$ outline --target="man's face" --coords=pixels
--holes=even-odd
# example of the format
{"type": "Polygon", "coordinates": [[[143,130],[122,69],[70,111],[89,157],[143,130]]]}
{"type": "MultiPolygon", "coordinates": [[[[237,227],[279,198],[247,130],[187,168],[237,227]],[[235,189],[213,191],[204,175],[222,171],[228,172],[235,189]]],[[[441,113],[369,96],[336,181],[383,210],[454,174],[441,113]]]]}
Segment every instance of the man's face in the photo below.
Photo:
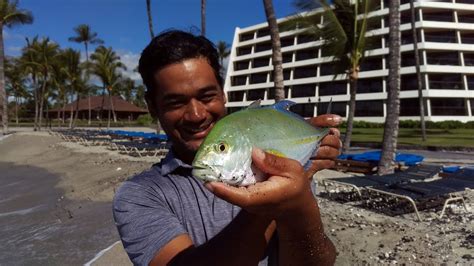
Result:
{"type": "Polygon", "coordinates": [[[153,99],[149,99],[153,104],[154,111],[158,117],[162,127],[169,137],[170,137],[177,152],[184,156],[194,155],[202,142],[216,122],[226,114],[224,92],[216,79],[212,68],[204,57],[195,59],[189,59],[182,62],[170,65],[156,72],[154,76],[156,86],[158,87],[153,99]]]}

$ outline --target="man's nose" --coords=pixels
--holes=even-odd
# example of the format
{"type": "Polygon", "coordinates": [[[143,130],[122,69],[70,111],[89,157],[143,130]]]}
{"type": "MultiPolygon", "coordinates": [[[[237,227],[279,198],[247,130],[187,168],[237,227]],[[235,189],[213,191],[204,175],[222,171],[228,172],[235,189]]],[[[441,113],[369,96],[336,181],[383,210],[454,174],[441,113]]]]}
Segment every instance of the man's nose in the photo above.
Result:
{"type": "Polygon", "coordinates": [[[189,103],[186,110],[185,115],[184,117],[186,121],[197,123],[201,122],[206,119],[206,109],[204,105],[200,101],[193,99],[189,102],[189,103]]]}

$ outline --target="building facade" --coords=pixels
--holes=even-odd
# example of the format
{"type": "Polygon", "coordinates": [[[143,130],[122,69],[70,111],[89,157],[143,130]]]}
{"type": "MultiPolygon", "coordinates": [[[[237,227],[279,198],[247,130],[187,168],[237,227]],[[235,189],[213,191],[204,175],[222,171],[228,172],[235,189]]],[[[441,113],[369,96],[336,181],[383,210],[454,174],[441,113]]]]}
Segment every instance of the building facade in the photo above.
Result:
{"type": "MultiPolygon", "coordinates": [[[[429,121],[457,120],[464,121],[474,121],[474,0],[448,0],[428,1],[415,1],[418,47],[421,61],[420,66],[423,79],[423,95],[425,106],[425,118],[429,121]]],[[[283,60],[285,96],[298,104],[291,109],[304,116],[309,117],[325,113],[329,102],[332,98],[332,113],[336,113],[344,117],[348,116],[349,82],[342,76],[334,77],[332,63],[329,56],[320,49],[321,42],[305,36],[302,30],[295,29],[280,32],[283,60]]],[[[271,55],[271,42],[266,22],[245,28],[236,28],[224,88],[228,100],[227,107],[232,112],[249,105],[252,101],[261,99],[263,105],[272,104],[274,100],[271,55]]],[[[386,106],[388,66],[388,14],[388,0],[380,0],[380,8],[368,15],[375,21],[367,33],[376,36],[376,42],[367,53],[360,70],[356,100],[355,119],[376,122],[384,122],[387,110],[386,106]]],[[[419,107],[410,4],[410,0],[401,0],[401,65],[400,119],[419,120],[419,107]]],[[[280,25],[289,18],[277,20],[280,25]]]]}

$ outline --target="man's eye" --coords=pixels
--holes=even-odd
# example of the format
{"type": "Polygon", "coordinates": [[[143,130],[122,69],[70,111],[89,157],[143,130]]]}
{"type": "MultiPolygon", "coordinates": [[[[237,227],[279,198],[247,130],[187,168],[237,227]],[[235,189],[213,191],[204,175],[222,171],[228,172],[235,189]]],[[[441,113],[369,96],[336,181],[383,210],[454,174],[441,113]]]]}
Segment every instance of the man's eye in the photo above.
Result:
{"type": "Polygon", "coordinates": [[[176,108],[181,107],[184,103],[180,101],[171,101],[173,102],[169,102],[165,105],[171,108],[176,108]]]}
{"type": "Polygon", "coordinates": [[[214,99],[215,95],[216,94],[207,94],[209,95],[204,95],[201,97],[201,101],[208,102],[212,101],[214,99]]]}

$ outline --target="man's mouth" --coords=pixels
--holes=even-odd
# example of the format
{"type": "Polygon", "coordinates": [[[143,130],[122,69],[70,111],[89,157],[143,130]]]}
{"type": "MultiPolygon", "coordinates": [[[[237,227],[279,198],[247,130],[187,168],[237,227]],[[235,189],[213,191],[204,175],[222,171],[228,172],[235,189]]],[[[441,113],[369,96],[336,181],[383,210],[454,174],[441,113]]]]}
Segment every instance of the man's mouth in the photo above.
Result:
{"type": "Polygon", "coordinates": [[[214,122],[211,122],[198,127],[183,127],[183,130],[185,134],[188,138],[195,139],[200,139],[206,137],[209,132],[212,128],[214,124],[214,122]]]}

